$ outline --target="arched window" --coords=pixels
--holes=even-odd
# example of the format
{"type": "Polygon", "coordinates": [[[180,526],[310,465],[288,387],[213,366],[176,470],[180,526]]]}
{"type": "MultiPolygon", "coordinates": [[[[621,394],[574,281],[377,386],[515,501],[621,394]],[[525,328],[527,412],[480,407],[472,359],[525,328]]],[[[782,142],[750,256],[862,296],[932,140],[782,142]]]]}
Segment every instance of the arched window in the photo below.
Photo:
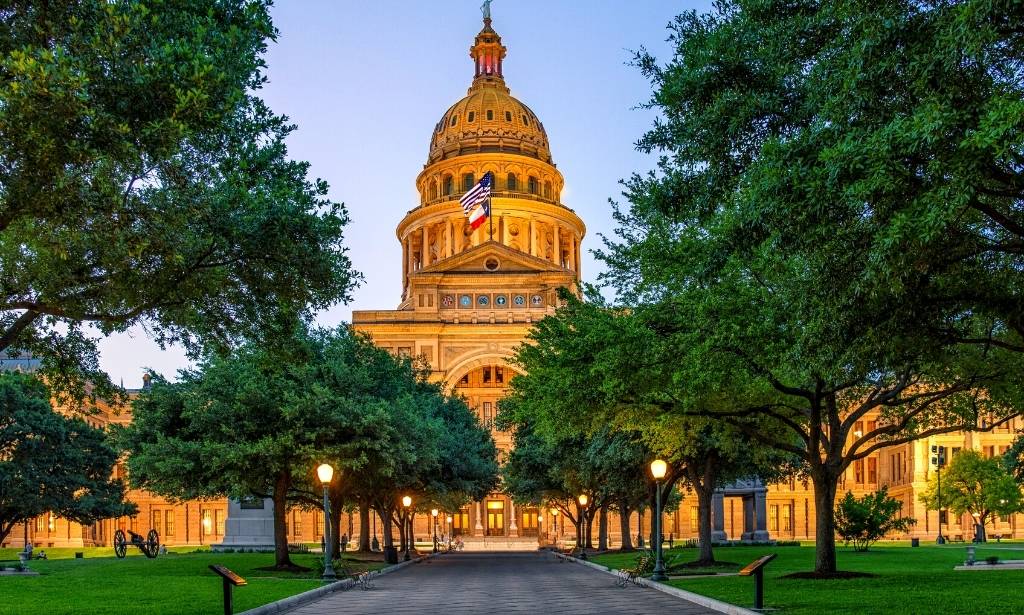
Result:
{"type": "Polygon", "coordinates": [[[450,124],[450,126],[454,127],[456,124],[458,120],[458,115],[456,114],[457,115],[453,115],[450,124]]]}
{"type": "Polygon", "coordinates": [[[533,176],[528,176],[528,192],[531,194],[538,194],[538,182],[537,178],[533,176]]]}
{"type": "Polygon", "coordinates": [[[443,191],[444,195],[449,196],[453,194],[454,190],[454,183],[452,175],[445,175],[443,181],[443,191]]]}
{"type": "Polygon", "coordinates": [[[463,175],[463,190],[466,191],[470,190],[475,184],[475,177],[473,173],[467,173],[463,175]]]}
{"type": "Polygon", "coordinates": [[[488,120],[492,120],[494,119],[494,115],[493,110],[490,110],[490,109],[486,111],[486,119],[488,120]]]}
{"type": "Polygon", "coordinates": [[[515,191],[518,189],[517,182],[517,176],[513,173],[508,173],[507,178],[506,186],[508,191],[515,191]]]}
{"type": "Polygon", "coordinates": [[[544,192],[543,196],[546,198],[551,198],[551,196],[552,186],[550,181],[546,181],[544,185],[544,192]]]}
{"type": "Polygon", "coordinates": [[[429,198],[432,200],[437,198],[437,184],[435,181],[431,181],[429,192],[429,198]]]}
{"type": "Polygon", "coordinates": [[[470,111],[468,115],[468,122],[472,123],[474,121],[475,117],[475,112],[471,111],[470,111]]]}

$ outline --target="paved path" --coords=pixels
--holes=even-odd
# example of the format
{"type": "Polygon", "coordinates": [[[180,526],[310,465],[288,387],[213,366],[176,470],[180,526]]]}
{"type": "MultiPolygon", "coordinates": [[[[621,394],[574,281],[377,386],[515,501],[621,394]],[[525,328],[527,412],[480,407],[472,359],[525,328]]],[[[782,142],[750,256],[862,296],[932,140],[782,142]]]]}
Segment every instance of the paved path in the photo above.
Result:
{"type": "Polygon", "coordinates": [[[374,579],[375,589],[367,591],[356,589],[336,593],[292,611],[290,615],[402,614],[441,613],[445,615],[469,613],[539,613],[545,615],[594,615],[606,613],[617,615],[663,613],[678,615],[704,615],[716,612],[653,589],[636,587],[618,588],[611,576],[571,562],[560,562],[553,555],[545,553],[479,553],[464,552],[443,555],[374,579]]]}

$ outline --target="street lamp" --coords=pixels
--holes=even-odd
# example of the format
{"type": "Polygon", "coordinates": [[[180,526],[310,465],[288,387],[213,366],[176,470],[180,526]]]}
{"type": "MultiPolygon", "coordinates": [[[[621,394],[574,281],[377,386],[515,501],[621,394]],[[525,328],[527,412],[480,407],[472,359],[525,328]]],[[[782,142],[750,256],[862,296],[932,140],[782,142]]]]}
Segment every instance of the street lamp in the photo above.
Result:
{"type": "Polygon", "coordinates": [[[437,528],[437,518],[439,513],[438,509],[435,508],[431,510],[431,514],[433,518],[433,552],[437,553],[438,549],[437,528]]]}
{"type": "Polygon", "coordinates": [[[554,509],[550,512],[553,518],[552,529],[554,533],[554,539],[557,545],[559,537],[558,528],[558,516],[560,512],[558,509],[554,509]]]}
{"type": "Polygon", "coordinates": [[[931,451],[933,455],[931,459],[932,465],[936,466],[937,490],[936,497],[939,517],[938,530],[938,536],[935,544],[944,545],[946,541],[942,533],[942,514],[941,481],[941,470],[944,466],[946,461],[945,456],[946,450],[946,446],[931,445],[931,451]]]}
{"type": "Polygon", "coordinates": [[[336,578],[335,572],[332,565],[331,550],[332,552],[330,506],[328,494],[328,487],[333,477],[334,471],[333,467],[325,463],[317,467],[317,475],[323,487],[324,509],[324,570],[322,578],[325,582],[333,582],[336,578]]]}
{"type": "Polygon", "coordinates": [[[662,552],[661,527],[661,480],[665,477],[667,470],[667,465],[665,461],[660,459],[655,459],[650,466],[651,473],[656,483],[656,507],[654,521],[654,534],[656,563],[651,579],[655,581],[663,581],[668,579],[665,569],[662,552]]]}
{"type": "Polygon", "coordinates": [[[447,529],[446,533],[449,540],[447,540],[449,549],[450,551],[453,530],[452,525],[453,521],[453,517],[451,515],[447,515],[446,518],[447,525],[447,529]]]}
{"type": "Polygon", "coordinates": [[[589,524],[586,521],[586,510],[589,500],[587,494],[580,494],[578,497],[578,501],[581,508],[579,537],[582,544],[579,545],[580,559],[586,560],[587,557],[585,549],[586,543],[586,532],[589,524]]]}
{"type": "Polygon", "coordinates": [[[409,496],[404,496],[402,499],[402,504],[405,509],[407,522],[406,541],[406,549],[404,559],[404,561],[408,561],[411,559],[410,550],[412,539],[411,533],[412,527],[410,513],[409,509],[413,499],[409,496]]]}

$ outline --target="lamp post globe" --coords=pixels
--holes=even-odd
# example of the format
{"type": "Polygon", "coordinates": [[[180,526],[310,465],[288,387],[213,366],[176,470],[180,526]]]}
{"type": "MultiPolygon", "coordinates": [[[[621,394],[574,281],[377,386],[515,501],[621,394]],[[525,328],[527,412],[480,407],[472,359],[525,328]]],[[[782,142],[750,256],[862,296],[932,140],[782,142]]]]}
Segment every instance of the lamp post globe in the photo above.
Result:
{"type": "Polygon", "coordinates": [[[323,490],[324,530],[324,570],[322,578],[325,582],[332,582],[337,579],[332,563],[332,556],[331,514],[328,490],[329,490],[329,485],[333,478],[334,470],[331,465],[324,463],[316,468],[316,472],[319,479],[322,484],[323,490]]]}
{"type": "Polygon", "coordinates": [[[662,535],[661,526],[662,522],[661,505],[661,481],[665,476],[667,472],[667,464],[664,460],[656,459],[650,464],[650,468],[652,476],[655,480],[656,488],[656,501],[653,532],[653,537],[655,544],[655,567],[650,578],[655,581],[663,581],[668,579],[665,568],[662,550],[662,535]]]}
{"type": "Polygon", "coordinates": [[[404,561],[410,561],[411,559],[412,527],[412,523],[410,513],[410,509],[412,502],[412,498],[407,495],[402,497],[402,504],[405,509],[407,526],[406,535],[406,548],[404,557],[404,561]]]}

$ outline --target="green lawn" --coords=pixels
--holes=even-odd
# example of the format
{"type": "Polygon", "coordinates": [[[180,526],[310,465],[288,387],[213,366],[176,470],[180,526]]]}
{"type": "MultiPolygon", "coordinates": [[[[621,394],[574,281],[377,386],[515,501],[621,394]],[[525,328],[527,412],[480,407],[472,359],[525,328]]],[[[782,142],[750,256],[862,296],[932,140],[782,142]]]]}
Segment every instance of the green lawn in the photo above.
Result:
{"type": "MultiPolygon", "coordinates": [[[[856,553],[840,546],[838,561],[841,570],[873,573],[878,577],[846,580],[808,580],[779,578],[791,572],[809,571],[813,568],[814,546],[788,547],[734,547],[715,549],[716,559],[744,565],[763,555],[775,553],[779,556],[767,566],[765,580],[765,606],[780,608],[784,614],[807,615],[842,613],[861,614],[1024,613],[1024,593],[1018,589],[1024,580],[1024,570],[980,571],[953,571],[954,566],[963,563],[966,553],[964,545],[909,547],[909,543],[887,543],[874,546],[867,553],[856,553]]],[[[723,576],[715,578],[672,579],[670,585],[745,607],[753,606],[753,579],[749,577],[723,576]]],[[[1011,548],[1024,548],[1024,543],[981,544],[977,552],[978,560],[993,555],[1006,559],[1024,559],[1024,551],[1005,550],[1011,548]]],[[[614,568],[630,567],[636,558],[635,554],[609,554],[591,557],[591,561],[614,568]]],[[[673,549],[666,554],[685,554],[688,560],[696,556],[695,549],[673,549]]]]}
{"type": "MultiPolygon", "coordinates": [[[[222,612],[221,581],[207,568],[209,564],[222,564],[247,579],[248,585],[235,589],[235,611],[239,612],[319,586],[315,571],[299,575],[255,570],[273,563],[273,554],[194,552],[194,548],[170,548],[171,553],[151,560],[140,555],[137,549],[130,549],[127,559],[117,560],[110,548],[85,548],[71,549],[47,548],[48,561],[32,561],[30,566],[39,576],[0,576],[0,614],[44,614],[107,615],[133,613],[160,614],[205,614],[222,612]],[[84,552],[85,559],[73,559],[75,550],[84,552]]],[[[292,554],[293,563],[312,568],[320,557],[315,554],[292,554]]],[[[383,566],[379,561],[357,561],[350,564],[354,570],[376,569],[383,566]]],[[[17,560],[16,549],[0,549],[0,560],[17,560]]]]}

